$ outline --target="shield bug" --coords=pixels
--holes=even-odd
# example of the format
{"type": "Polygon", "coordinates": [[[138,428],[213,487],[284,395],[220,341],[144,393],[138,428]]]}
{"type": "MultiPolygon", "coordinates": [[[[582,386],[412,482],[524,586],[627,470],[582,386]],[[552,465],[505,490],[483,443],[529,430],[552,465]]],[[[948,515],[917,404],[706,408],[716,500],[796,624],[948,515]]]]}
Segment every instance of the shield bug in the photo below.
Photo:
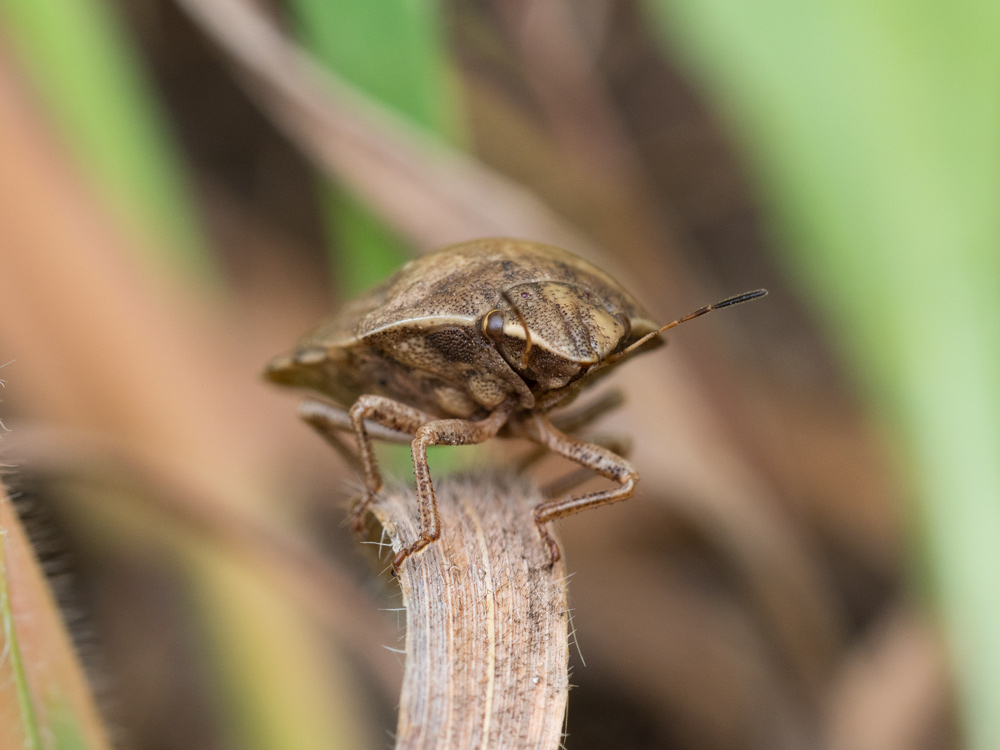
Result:
{"type": "Polygon", "coordinates": [[[384,282],[352,302],[304,338],[292,353],[273,359],[265,373],[272,381],[319,391],[336,403],[309,398],[301,407],[301,415],[338,448],[347,451],[337,434],[349,430],[355,435],[366,488],[352,515],[357,528],[382,485],[370,438],[405,439],[411,443],[421,534],[394,557],[393,568],[440,536],[440,523],[426,455],[428,446],[481,443],[499,434],[527,438],[615,482],[616,486],[601,491],[553,499],[538,506],[533,515],[554,562],[560,550],[546,529],[547,522],[584,509],[624,500],[632,495],[639,474],[628,461],[605,447],[566,434],[554,426],[547,413],[572,400],[583,388],[631,353],[663,344],[657,334],[709,311],[765,295],[764,289],[746,293],[698,310],[664,326],[657,326],[632,295],[604,271],[567,251],[537,243],[508,239],[483,239],[457,244],[413,260],[384,282]]]}

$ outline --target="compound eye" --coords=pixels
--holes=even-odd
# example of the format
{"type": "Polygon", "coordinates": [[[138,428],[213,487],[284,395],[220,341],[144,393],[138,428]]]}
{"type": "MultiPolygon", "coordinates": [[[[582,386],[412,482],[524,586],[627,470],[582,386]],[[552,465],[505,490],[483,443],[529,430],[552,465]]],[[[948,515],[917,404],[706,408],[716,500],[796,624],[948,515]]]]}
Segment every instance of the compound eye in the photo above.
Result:
{"type": "Polygon", "coordinates": [[[502,340],[504,323],[504,315],[498,310],[493,310],[483,319],[482,328],[484,335],[494,343],[498,343],[502,340]]]}

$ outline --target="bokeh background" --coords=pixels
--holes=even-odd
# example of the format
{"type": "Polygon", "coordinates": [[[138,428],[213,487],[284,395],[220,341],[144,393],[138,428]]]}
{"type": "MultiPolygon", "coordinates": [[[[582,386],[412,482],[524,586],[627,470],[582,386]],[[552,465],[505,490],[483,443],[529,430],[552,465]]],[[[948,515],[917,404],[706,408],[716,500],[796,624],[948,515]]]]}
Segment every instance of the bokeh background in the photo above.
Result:
{"type": "MultiPolygon", "coordinates": [[[[768,287],[767,300],[707,317],[671,332],[670,346],[623,366],[613,379],[628,399],[599,429],[629,436],[643,481],[634,500],[562,521],[576,641],[567,748],[994,750],[1000,746],[1000,6],[991,0],[530,0],[286,0],[3,0],[0,4],[0,430],[4,477],[73,634],[92,687],[85,687],[7,503],[2,521],[0,746],[295,750],[390,747],[399,684],[404,618],[387,566],[343,529],[343,508],[357,486],[356,475],[295,417],[296,395],[263,384],[260,368],[339,303],[420,251],[479,236],[508,235],[559,244],[605,266],[665,321],[745,288],[768,287]]],[[[501,442],[479,449],[451,449],[439,465],[488,465],[523,455],[528,446],[501,442]]],[[[567,469],[553,458],[537,469],[541,479],[567,469]]],[[[407,463],[385,454],[404,480],[407,463]]]]}

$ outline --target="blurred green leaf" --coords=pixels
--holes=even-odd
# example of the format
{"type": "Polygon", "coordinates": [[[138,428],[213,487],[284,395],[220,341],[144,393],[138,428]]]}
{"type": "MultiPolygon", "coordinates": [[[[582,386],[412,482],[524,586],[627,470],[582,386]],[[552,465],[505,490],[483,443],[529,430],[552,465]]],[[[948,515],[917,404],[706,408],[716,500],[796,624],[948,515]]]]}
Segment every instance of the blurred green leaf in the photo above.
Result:
{"type": "Polygon", "coordinates": [[[671,49],[704,81],[746,154],[774,218],[787,261],[831,321],[844,350],[899,433],[920,511],[925,557],[957,667],[969,748],[1000,748],[1000,589],[1000,358],[1000,25],[1000,2],[957,0],[951,3],[856,0],[799,3],[792,0],[649,0],[648,7],[662,24],[671,49]]]}
{"type": "MultiPolygon", "coordinates": [[[[454,139],[458,133],[454,82],[450,68],[441,5],[435,0],[416,2],[412,0],[292,0],[291,4],[304,43],[318,59],[350,83],[427,129],[447,139],[454,139]]],[[[410,258],[407,245],[362,204],[339,186],[327,184],[321,190],[339,290],[347,296],[355,295],[385,278],[410,258]]],[[[398,473],[404,473],[411,464],[408,447],[380,445],[377,449],[384,463],[398,473]]],[[[459,466],[455,453],[442,453],[432,459],[436,473],[459,466]]]]}
{"type": "Polygon", "coordinates": [[[142,244],[169,254],[169,262],[205,276],[211,272],[211,262],[191,205],[165,122],[126,35],[106,2],[99,0],[0,0],[0,19],[21,60],[44,99],[63,137],[123,218],[152,241],[142,244]]]}
{"type": "Polygon", "coordinates": [[[366,746],[363,727],[365,717],[356,690],[356,677],[331,650],[319,631],[282,592],[224,551],[192,545],[189,551],[195,574],[191,580],[201,614],[199,620],[210,649],[212,675],[234,746],[248,750],[352,750],[366,746]]]}
{"type": "MultiPolygon", "coordinates": [[[[456,134],[453,80],[450,73],[440,5],[437,1],[385,0],[370,3],[363,0],[293,0],[291,4],[303,41],[319,60],[352,84],[427,129],[449,138],[456,134]]],[[[406,245],[364,207],[336,187],[324,189],[327,222],[337,253],[335,261],[340,290],[348,294],[356,293],[384,278],[407,259],[406,245]]]]}
{"type": "Polygon", "coordinates": [[[369,288],[387,277],[410,258],[407,244],[387,227],[349,192],[336,185],[324,182],[320,187],[324,218],[327,234],[332,240],[329,247],[335,268],[337,284],[341,293],[347,296],[353,296],[369,288]]]}
{"type": "Polygon", "coordinates": [[[373,3],[360,0],[293,0],[292,5],[303,40],[319,60],[357,87],[428,129],[441,133],[453,133],[453,94],[440,3],[436,1],[388,0],[373,3]]]}

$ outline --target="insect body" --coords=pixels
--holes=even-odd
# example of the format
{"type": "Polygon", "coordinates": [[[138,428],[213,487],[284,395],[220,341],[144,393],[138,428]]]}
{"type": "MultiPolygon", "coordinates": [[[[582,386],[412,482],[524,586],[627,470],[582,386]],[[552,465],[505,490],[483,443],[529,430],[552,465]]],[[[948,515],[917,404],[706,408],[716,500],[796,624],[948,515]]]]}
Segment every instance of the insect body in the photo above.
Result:
{"type": "Polygon", "coordinates": [[[302,405],[302,415],[337,446],[339,430],[355,432],[367,490],[353,512],[357,525],[382,485],[370,443],[370,424],[381,426],[383,437],[411,436],[420,518],[421,537],[395,555],[394,570],[408,557],[439,537],[440,527],[426,455],[427,446],[480,443],[500,433],[528,438],[618,483],[612,489],[548,501],[535,509],[535,519],[555,561],[560,550],[546,530],[547,521],[587,508],[629,498],[639,477],[627,460],[605,448],[562,433],[548,420],[548,411],[573,399],[580,390],[635,348],[651,348],[663,343],[656,334],[708,310],[762,295],[762,291],[724,301],[659,329],[623,286],[592,264],[555,247],[511,239],[482,239],[455,245],[411,261],[390,278],[350,304],[303,339],[292,353],[271,361],[266,375],[276,382],[313,389],[333,399],[339,407],[313,398],[302,405]]]}

